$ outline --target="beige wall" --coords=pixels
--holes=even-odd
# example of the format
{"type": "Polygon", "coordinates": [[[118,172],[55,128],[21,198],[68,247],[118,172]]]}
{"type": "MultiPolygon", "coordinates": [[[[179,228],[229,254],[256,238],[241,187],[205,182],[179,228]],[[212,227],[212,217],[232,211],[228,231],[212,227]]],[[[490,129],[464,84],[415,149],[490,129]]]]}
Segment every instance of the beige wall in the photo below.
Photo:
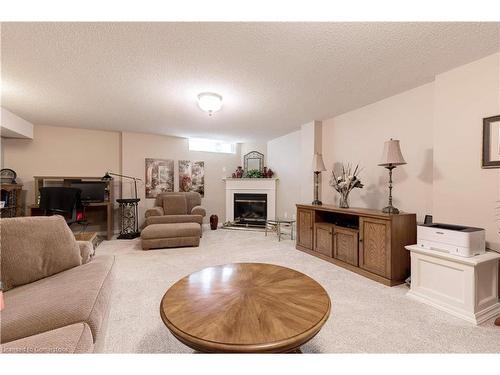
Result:
{"type": "Polygon", "coordinates": [[[418,219],[423,220],[423,215],[432,211],[432,164],[433,154],[432,150],[433,106],[433,84],[431,83],[333,118],[323,122],[323,156],[327,171],[323,173],[323,202],[338,204],[338,194],[329,184],[332,169],[335,164],[348,162],[360,165],[363,169],[360,176],[365,188],[352,190],[349,203],[354,207],[366,207],[380,209],[387,205],[388,189],[388,170],[377,165],[381,156],[384,142],[392,137],[400,140],[403,155],[408,164],[395,169],[393,175],[394,184],[393,197],[393,204],[401,210],[418,213],[418,219]]]}
{"type": "Polygon", "coordinates": [[[87,177],[102,176],[108,170],[120,170],[120,133],[116,132],[101,131],[61,127],[44,126],[36,125],[34,129],[34,139],[20,139],[2,138],[3,158],[3,167],[14,169],[19,176],[18,181],[23,183],[27,193],[27,204],[34,204],[34,181],[33,176],[83,176],[87,177]]]}
{"type": "Polygon", "coordinates": [[[268,164],[275,173],[278,179],[276,211],[278,217],[284,217],[285,213],[289,218],[296,214],[295,204],[300,201],[301,176],[299,172],[299,167],[301,163],[300,152],[296,152],[300,149],[301,143],[300,130],[269,141],[267,145],[268,164]]]}
{"type": "Polygon", "coordinates": [[[434,171],[433,200],[433,214],[438,221],[458,223],[486,228],[487,241],[491,247],[500,249],[499,220],[499,187],[500,169],[481,169],[482,135],[482,118],[500,114],[500,54],[496,54],[437,76],[435,84],[434,171]]]}
{"type": "MultiPolygon", "coordinates": [[[[145,158],[173,159],[175,172],[174,179],[175,190],[178,191],[178,160],[205,161],[205,198],[201,201],[207,212],[207,219],[212,214],[218,214],[220,222],[225,218],[225,186],[223,178],[231,175],[232,171],[240,164],[240,154],[239,145],[235,154],[224,154],[205,152],[194,152],[188,150],[188,140],[183,138],[136,133],[123,132],[122,137],[122,167],[123,174],[138,177],[144,180],[145,176],[145,158]]],[[[142,223],[145,209],[153,207],[154,199],[145,199],[144,183],[138,185],[139,196],[141,200],[139,207],[140,222],[142,223]]],[[[130,181],[123,180],[123,198],[131,197],[133,193],[130,181]]]]}

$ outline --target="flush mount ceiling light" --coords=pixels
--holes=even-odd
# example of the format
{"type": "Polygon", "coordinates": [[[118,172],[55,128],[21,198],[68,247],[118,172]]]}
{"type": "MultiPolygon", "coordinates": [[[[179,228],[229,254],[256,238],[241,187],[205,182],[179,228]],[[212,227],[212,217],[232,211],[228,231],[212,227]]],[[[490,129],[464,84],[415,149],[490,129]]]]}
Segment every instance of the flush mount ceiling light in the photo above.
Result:
{"type": "Polygon", "coordinates": [[[209,116],[212,116],[213,113],[219,111],[222,107],[222,101],[223,99],[221,95],[214,93],[209,92],[205,92],[198,95],[198,104],[201,110],[208,112],[209,116]]]}

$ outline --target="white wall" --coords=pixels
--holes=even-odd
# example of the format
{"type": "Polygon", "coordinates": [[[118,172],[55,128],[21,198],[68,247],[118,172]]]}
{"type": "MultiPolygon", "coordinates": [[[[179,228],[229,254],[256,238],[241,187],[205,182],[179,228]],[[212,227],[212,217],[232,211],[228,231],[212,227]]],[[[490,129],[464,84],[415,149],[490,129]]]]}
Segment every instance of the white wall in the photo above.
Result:
{"type": "Polygon", "coordinates": [[[300,196],[301,176],[299,172],[299,167],[301,163],[300,149],[301,145],[301,132],[300,130],[272,140],[267,143],[267,154],[268,166],[275,172],[278,179],[277,194],[277,205],[276,212],[278,217],[285,217],[285,213],[289,217],[293,217],[296,211],[295,204],[300,202],[300,196]]]}
{"type": "MultiPolygon", "coordinates": [[[[122,170],[124,175],[134,176],[145,180],[145,158],[174,159],[174,190],[178,192],[178,160],[205,161],[205,196],[202,200],[202,205],[207,209],[207,219],[212,214],[217,214],[221,223],[225,216],[225,186],[223,178],[231,175],[240,162],[240,147],[238,146],[235,154],[227,154],[207,152],[199,152],[189,151],[187,138],[172,137],[147,134],[122,132],[122,170]]],[[[141,224],[144,219],[144,213],[147,208],[153,207],[155,199],[146,199],[144,183],[138,185],[138,195],[141,200],[139,204],[139,220],[141,224]]],[[[130,181],[123,180],[123,198],[132,197],[134,187],[130,181]]]]}
{"type": "Polygon", "coordinates": [[[382,153],[384,142],[391,138],[400,140],[403,155],[408,164],[396,168],[393,172],[394,187],[393,192],[393,205],[404,211],[417,213],[418,219],[423,220],[423,215],[431,212],[432,208],[433,118],[433,83],[425,85],[325,121],[323,121],[323,156],[327,171],[323,173],[323,202],[338,204],[338,194],[329,184],[332,169],[335,164],[348,163],[359,164],[362,169],[360,176],[364,189],[354,189],[350,195],[350,206],[355,207],[364,207],[380,209],[387,205],[388,195],[388,170],[377,165],[382,153]]]}
{"type": "Polygon", "coordinates": [[[500,169],[481,169],[482,137],[482,118],[500,114],[500,54],[496,54],[436,76],[435,85],[434,168],[433,203],[433,213],[436,220],[486,228],[486,236],[490,247],[500,249],[499,222],[500,218],[499,187],[500,169]]]}

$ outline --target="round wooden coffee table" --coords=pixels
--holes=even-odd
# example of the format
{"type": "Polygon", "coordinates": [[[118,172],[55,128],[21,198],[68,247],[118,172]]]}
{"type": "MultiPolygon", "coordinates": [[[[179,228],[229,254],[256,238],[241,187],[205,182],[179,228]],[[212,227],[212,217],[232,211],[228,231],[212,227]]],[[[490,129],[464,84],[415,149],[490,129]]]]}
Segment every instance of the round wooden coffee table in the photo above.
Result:
{"type": "Polygon", "coordinates": [[[330,298],[321,285],[311,278],[297,271],[276,265],[257,263],[234,263],[206,268],[183,278],[169,288],[163,297],[160,306],[160,312],[163,322],[175,337],[188,346],[200,352],[280,353],[296,351],[318,333],[329,317],[330,309],[330,298]]]}

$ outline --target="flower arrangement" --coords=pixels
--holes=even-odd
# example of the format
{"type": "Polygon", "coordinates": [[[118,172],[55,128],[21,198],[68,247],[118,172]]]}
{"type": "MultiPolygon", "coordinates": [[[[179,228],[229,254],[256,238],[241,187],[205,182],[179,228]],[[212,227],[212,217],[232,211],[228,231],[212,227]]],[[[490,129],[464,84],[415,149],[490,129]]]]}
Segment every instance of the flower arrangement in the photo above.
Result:
{"type": "Polygon", "coordinates": [[[352,167],[350,163],[346,164],[348,165],[342,164],[342,170],[341,174],[337,176],[333,170],[332,173],[332,177],[330,181],[330,184],[340,195],[339,207],[344,208],[349,208],[349,204],[348,199],[349,193],[355,188],[362,188],[364,186],[358,176],[361,171],[358,164],[352,171],[352,167]]]}

